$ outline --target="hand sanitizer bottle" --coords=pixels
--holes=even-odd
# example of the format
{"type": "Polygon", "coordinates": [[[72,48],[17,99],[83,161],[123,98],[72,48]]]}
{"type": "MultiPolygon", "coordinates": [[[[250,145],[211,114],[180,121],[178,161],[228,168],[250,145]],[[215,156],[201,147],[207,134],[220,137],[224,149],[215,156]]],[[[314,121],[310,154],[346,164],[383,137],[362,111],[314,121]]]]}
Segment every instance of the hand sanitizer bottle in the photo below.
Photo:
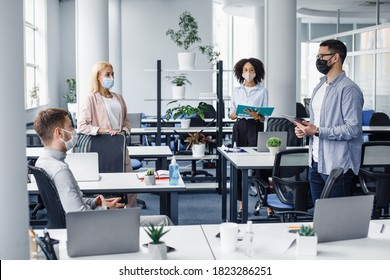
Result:
{"type": "Polygon", "coordinates": [[[247,221],[247,225],[244,239],[245,245],[245,255],[249,257],[253,257],[254,255],[254,246],[253,241],[254,235],[252,227],[252,221],[247,221]]]}
{"type": "Polygon", "coordinates": [[[176,160],[174,156],[173,155],[171,162],[169,166],[169,185],[178,185],[179,183],[180,174],[179,170],[179,166],[176,162],[176,160]]]}
{"type": "Polygon", "coordinates": [[[237,143],[235,142],[234,141],[233,148],[233,153],[235,153],[239,150],[237,148],[237,143]]]}

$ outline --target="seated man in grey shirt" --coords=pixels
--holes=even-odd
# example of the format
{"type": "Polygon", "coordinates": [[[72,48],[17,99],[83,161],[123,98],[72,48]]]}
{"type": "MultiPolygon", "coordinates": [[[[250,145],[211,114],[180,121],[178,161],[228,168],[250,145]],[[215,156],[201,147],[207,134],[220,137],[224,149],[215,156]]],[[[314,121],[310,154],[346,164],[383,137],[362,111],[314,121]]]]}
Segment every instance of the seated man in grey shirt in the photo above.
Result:
{"type": "MultiPolygon", "coordinates": [[[[44,151],[37,161],[36,166],[45,170],[52,180],[57,189],[61,203],[65,212],[99,210],[106,210],[112,208],[121,208],[125,205],[120,202],[121,198],[114,198],[106,199],[102,194],[94,198],[88,198],[84,197],[71,171],[68,166],[64,161],[66,156],[66,152],[74,147],[77,142],[77,132],[72,126],[71,121],[68,116],[68,112],[59,108],[49,108],[40,111],[34,123],[34,128],[44,145],[44,151]]],[[[141,226],[153,224],[156,225],[172,225],[171,221],[167,216],[161,215],[153,216],[141,216],[141,226]]]]}

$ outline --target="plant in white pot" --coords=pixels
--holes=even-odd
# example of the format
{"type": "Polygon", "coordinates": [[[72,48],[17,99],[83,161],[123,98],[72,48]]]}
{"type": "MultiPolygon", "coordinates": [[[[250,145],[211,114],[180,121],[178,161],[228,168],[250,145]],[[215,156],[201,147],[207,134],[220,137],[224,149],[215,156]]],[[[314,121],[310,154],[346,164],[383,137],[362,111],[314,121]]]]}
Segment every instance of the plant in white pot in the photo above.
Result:
{"type": "Polygon", "coordinates": [[[317,247],[318,239],[316,235],[315,234],[314,228],[310,225],[302,225],[297,233],[297,239],[296,237],[297,247],[297,254],[301,256],[316,256],[317,254],[317,247]]]}
{"type": "Polygon", "coordinates": [[[184,11],[179,18],[179,29],[176,31],[170,28],[166,32],[166,36],[170,37],[172,41],[176,43],[176,45],[184,50],[184,52],[179,52],[178,55],[179,65],[179,69],[185,70],[189,70],[194,69],[196,53],[190,52],[192,51],[191,46],[198,42],[200,43],[201,39],[198,35],[198,24],[194,17],[188,11],[184,11]]]}
{"type": "Polygon", "coordinates": [[[175,75],[175,74],[166,75],[168,76],[164,77],[172,84],[172,98],[175,99],[184,99],[185,95],[185,87],[187,84],[191,85],[191,82],[188,80],[187,75],[188,74],[183,73],[175,75]]]}
{"type": "Polygon", "coordinates": [[[211,136],[206,136],[202,133],[200,132],[196,132],[194,133],[188,133],[189,136],[185,139],[186,144],[187,142],[186,149],[187,151],[190,147],[191,148],[193,156],[196,157],[203,157],[205,154],[206,143],[214,142],[214,141],[211,136]]]}
{"type": "Polygon", "coordinates": [[[30,94],[30,107],[35,107],[39,106],[39,90],[40,92],[39,84],[33,86],[32,87],[29,92],[30,94]]]}
{"type": "Polygon", "coordinates": [[[280,138],[276,137],[271,137],[267,140],[267,144],[266,145],[270,151],[271,155],[276,155],[279,151],[282,144],[282,140],[280,138]]]}
{"type": "Polygon", "coordinates": [[[156,183],[156,178],[155,171],[152,169],[148,169],[146,172],[145,176],[144,177],[144,181],[145,185],[155,185],[156,183]]]}
{"type": "Polygon", "coordinates": [[[77,108],[76,81],[74,78],[70,78],[66,80],[66,81],[68,85],[68,90],[64,93],[63,97],[64,97],[67,103],[67,107],[69,112],[71,113],[74,118],[77,112],[77,108]]]}
{"type": "MultiPolygon", "coordinates": [[[[200,102],[198,106],[194,107],[190,105],[183,105],[177,104],[177,106],[172,108],[167,109],[166,113],[165,114],[165,119],[169,121],[172,117],[175,121],[177,118],[181,118],[181,122],[182,128],[188,128],[190,123],[190,117],[194,115],[200,117],[203,121],[204,117],[204,113],[209,109],[207,104],[204,102],[200,102]]],[[[166,105],[168,106],[177,102],[177,100],[175,100],[170,102],[166,105]]]]}
{"type": "Polygon", "coordinates": [[[167,248],[165,242],[164,242],[160,240],[162,236],[166,234],[169,230],[164,231],[164,226],[160,226],[160,227],[152,225],[149,226],[145,228],[145,230],[148,235],[151,239],[153,241],[148,243],[148,252],[152,259],[155,260],[163,260],[167,259],[167,248]]]}

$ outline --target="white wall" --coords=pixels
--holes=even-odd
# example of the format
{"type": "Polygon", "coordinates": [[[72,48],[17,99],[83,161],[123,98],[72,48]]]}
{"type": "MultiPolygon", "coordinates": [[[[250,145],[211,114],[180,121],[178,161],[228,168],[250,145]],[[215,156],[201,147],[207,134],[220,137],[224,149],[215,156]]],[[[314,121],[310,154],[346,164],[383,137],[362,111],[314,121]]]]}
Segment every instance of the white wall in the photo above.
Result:
{"type": "MultiPolygon", "coordinates": [[[[143,100],[147,98],[156,98],[157,82],[155,72],[145,72],[144,69],[155,69],[157,60],[162,59],[162,68],[177,69],[177,53],[180,49],[164,34],[168,28],[178,29],[178,20],[181,13],[187,10],[198,20],[199,34],[205,44],[212,43],[212,0],[172,0],[168,1],[154,0],[122,0],[122,84],[123,92],[129,111],[134,113],[141,112],[151,115],[156,115],[156,102],[148,102],[143,100]]],[[[186,97],[198,97],[200,92],[212,92],[212,74],[196,72],[189,75],[192,85],[186,88],[186,97]]],[[[198,52],[196,68],[209,68],[206,59],[198,52]]],[[[171,98],[170,85],[164,78],[163,81],[162,97],[171,98]]],[[[166,109],[165,104],[162,105],[162,114],[166,109]]],[[[118,73],[118,68],[113,70],[118,73]]],[[[167,75],[163,73],[163,77],[167,75]]]]}

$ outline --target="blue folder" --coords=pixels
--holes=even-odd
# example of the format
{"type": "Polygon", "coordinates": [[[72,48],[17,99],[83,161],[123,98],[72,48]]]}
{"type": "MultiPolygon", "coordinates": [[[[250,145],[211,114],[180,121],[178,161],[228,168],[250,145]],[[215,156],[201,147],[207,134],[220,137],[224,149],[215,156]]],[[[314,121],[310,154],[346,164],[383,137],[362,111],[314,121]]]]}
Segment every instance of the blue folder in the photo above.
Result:
{"type": "Polygon", "coordinates": [[[237,106],[236,115],[239,117],[251,117],[250,114],[246,113],[245,110],[247,109],[259,112],[260,115],[265,116],[271,116],[274,109],[274,107],[259,107],[244,105],[239,105],[237,106]]]}

